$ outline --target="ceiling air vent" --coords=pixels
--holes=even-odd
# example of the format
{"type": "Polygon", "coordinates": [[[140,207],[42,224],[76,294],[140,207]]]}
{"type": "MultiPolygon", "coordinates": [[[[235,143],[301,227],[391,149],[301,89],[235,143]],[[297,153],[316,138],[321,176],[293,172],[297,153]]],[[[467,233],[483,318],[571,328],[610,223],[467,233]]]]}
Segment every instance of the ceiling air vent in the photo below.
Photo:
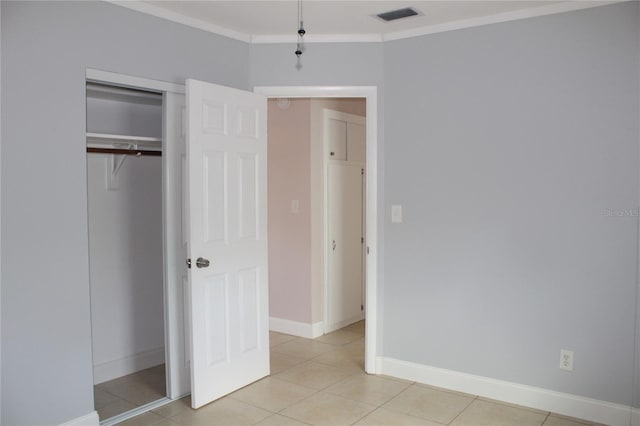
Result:
{"type": "Polygon", "coordinates": [[[396,10],[382,13],[375,15],[379,18],[387,22],[418,15],[419,14],[415,9],[411,8],[404,8],[396,10]]]}

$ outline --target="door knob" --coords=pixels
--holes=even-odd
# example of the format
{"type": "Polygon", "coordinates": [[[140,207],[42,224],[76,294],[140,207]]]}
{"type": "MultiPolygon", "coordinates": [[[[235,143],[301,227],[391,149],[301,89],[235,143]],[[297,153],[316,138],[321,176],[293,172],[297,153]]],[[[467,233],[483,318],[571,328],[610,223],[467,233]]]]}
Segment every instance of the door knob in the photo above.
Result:
{"type": "Polygon", "coordinates": [[[204,268],[209,267],[210,263],[211,262],[207,259],[200,257],[196,259],[196,266],[199,268],[204,268]]]}

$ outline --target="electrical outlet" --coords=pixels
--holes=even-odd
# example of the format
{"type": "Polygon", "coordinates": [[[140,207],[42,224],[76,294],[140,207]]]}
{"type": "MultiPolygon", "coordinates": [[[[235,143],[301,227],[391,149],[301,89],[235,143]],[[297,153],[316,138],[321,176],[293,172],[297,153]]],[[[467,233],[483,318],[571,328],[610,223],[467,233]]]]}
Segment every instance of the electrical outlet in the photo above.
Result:
{"type": "Polygon", "coordinates": [[[574,352],[569,350],[562,349],[560,352],[560,363],[559,368],[565,370],[569,371],[573,371],[574,359],[574,352]]]}

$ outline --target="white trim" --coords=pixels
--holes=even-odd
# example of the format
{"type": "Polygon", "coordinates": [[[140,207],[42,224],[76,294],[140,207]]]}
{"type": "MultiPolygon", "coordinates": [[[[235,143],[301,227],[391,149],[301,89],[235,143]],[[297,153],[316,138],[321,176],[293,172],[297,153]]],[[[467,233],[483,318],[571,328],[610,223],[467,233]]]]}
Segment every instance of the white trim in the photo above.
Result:
{"type": "Polygon", "coordinates": [[[386,358],[382,357],[376,357],[375,362],[375,369],[376,367],[377,374],[383,374],[382,372],[383,360],[386,358]]]}
{"type": "Polygon", "coordinates": [[[97,411],[94,411],[90,413],[61,424],[61,426],[99,426],[100,422],[99,421],[99,417],[97,411]]]}
{"type": "Polygon", "coordinates": [[[366,311],[365,354],[365,372],[372,374],[379,374],[376,361],[378,344],[377,279],[378,260],[377,256],[378,236],[378,191],[382,189],[378,187],[378,127],[377,86],[256,86],[253,91],[272,98],[286,97],[295,98],[311,98],[315,97],[324,98],[340,97],[353,98],[366,98],[366,165],[367,171],[366,178],[366,240],[369,251],[366,264],[367,271],[365,313],[366,311]]]}
{"type": "Polygon", "coordinates": [[[312,324],[312,338],[316,338],[322,336],[324,333],[324,324],[323,320],[318,322],[312,324]]]}
{"type": "Polygon", "coordinates": [[[94,376],[94,384],[98,384],[142,370],[165,363],[165,348],[161,347],[155,349],[99,364],[93,366],[94,376]]]}
{"type": "Polygon", "coordinates": [[[123,422],[127,420],[168,404],[173,402],[176,400],[165,397],[138,407],[136,407],[133,409],[117,415],[106,420],[100,423],[100,426],[110,426],[118,424],[123,422]]]}
{"type": "Polygon", "coordinates": [[[185,85],[167,82],[112,72],[102,70],[87,68],[86,71],[86,77],[87,81],[107,83],[113,84],[124,87],[139,88],[149,90],[156,90],[160,92],[172,92],[181,94],[185,94],[185,85]]]}
{"type": "Polygon", "coordinates": [[[255,86],[253,90],[257,93],[260,93],[270,98],[288,97],[291,98],[338,98],[342,97],[347,98],[351,97],[360,98],[370,98],[375,99],[377,94],[377,86],[255,86]]]}
{"type": "Polygon", "coordinates": [[[251,36],[247,34],[236,31],[219,26],[196,18],[188,17],[179,13],[175,12],[146,3],[137,1],[130,1],[104,0],[104,1],[136,11],[181,24],[194,28],[218,35],[245,42],[250,42],[251,36]]]}
{"type": "MultiPolygon", "coordinates": [[[[514,11],[420,27],[408,30],[388,33],[332,34],[309,34],[305,36],[305,43],[347,43],[380,42],[403,39],[449,31],[511,21],[568,12],[622,2],[625,0],[597,1],[588,0],[557,3],[514,11]]],[[[249,34],[233,30],[199,19],[186,16],[151,4],[138,1],[103,0],[109,3],[211,33],[251,44],[288,44],[297,42],[297,36],[289,34],[277,34],[271,35],[249,34]]]]}
{"type": "MultiPolygon", "coordinates": [[[[324,330],[325,334],[331,333],[332,332],[343,328],[355,323],[366,319],[364,312],[357,316],[347,319],[331,325],[327,325],[325,321],[325,326],[324,330]]],[[[325,305],[325,311],[327,308],[325,305]]]]}
{"type": "Polygon", "coordinates": [[[390,358],[381,359],[381,374],[413,381],[456,391],[484,397],[560,414],[615,426],[626,426],[631,424],[631,408],[627,406],[560,392],[458,372],[390,358]]]}
{"type": "Polygon", "coordinates": [[[185,260],[188,256],[186,249],[183,245],[182,230],[182,187],[182,159],[186,151],[186,143],[184,136],[185,95],[166,91],[163,97],[163,218],[164,222],[163,243],[165,294],[164,293],[167,397],[174,398],[190,392],[190,367],[188,360],[190,348],[187,348],[189,341],[188,321],[185,320],[187,284],[187,271],[185,260]]]}
{"type": "Polygon", "coordinates": [[[305,338],[312,339],[322,336],[324,327],[323,322],[311,323],[304,323],[280,318],[270,317],[269,320],[269,327],[270,331],[273,331],[287,334],[305,338]]]}
{"type": "MultiPolygon", "coordinates": [[[[372,33],[374,34],[311,34],[305,35],[304,39],[305,43],[378,43],[384,41],[384,35],[382,34],[372,33]]],[[[293,34],[280,34],[276,35],[253,35],[251,38],[251,44],[295,44],[297,41],[297,35],[293,34]]]]}

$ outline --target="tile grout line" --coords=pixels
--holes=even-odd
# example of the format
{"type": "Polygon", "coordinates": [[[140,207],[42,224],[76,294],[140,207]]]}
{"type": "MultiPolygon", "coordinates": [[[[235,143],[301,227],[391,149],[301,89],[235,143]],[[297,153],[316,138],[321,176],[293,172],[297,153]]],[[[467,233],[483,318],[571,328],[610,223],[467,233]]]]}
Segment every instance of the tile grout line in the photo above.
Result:
{"type": "Polygon", "coordinates": [[[469,396],[473,396],[473,397],[470,402],[466,405],[464,409],[459,412],[447,425],[450,425],[468,409],[474,402],[478,400],[478,396],[477,395],[475,396],[471,395],[469,396]]]}
{"type": "Polygon", "coordinates": [[[356,421],[350,424],[350,425],[354,425],[362,420],[366,417],[368,416],[379,409],[381,407],[374,407],[373,409],[365,414],[361,417],[356,420],[356,421]]]}

